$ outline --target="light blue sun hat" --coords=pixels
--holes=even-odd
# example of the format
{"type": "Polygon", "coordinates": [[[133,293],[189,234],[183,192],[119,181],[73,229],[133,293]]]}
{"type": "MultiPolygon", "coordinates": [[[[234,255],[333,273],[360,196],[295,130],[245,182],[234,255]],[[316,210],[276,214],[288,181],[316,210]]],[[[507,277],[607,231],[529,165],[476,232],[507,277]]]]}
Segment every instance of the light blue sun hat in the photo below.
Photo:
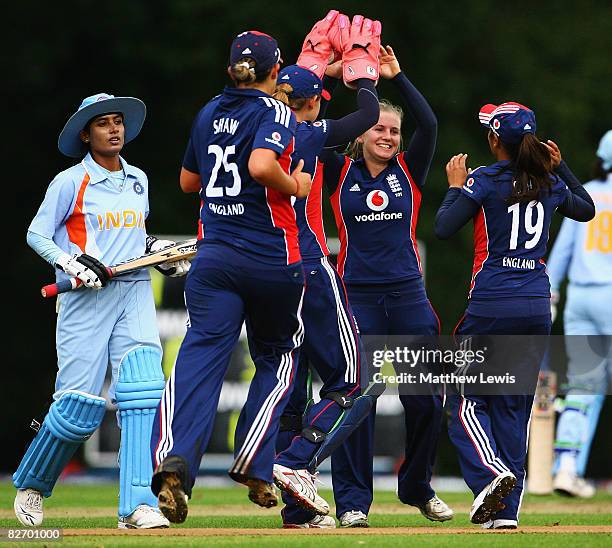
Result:
{"type": "Polygon", "coordinates": [[[87,151],[87,147],[81,140],[79,136],[80,131],[84,129],[88,121],[95,117],[110,113],[119,112],[123,114],[125,131],[124,141],[126,144],[135,138],[141,130],[146,116],[146,106],[141,100],[133,97],[117,97],[104,93],[98,93],[84,99],[76,112],[69,118],[59,136],[58,141],[58,148],[64,155],[75,158],[83,156],[87,151]]]}
{"type": "Polygon", "coordinates": [[[602,165],[605,171],[612,169],[612,130],[608,130],[601,139],[598,148],[596,155],[602,160],[602,165]]]}

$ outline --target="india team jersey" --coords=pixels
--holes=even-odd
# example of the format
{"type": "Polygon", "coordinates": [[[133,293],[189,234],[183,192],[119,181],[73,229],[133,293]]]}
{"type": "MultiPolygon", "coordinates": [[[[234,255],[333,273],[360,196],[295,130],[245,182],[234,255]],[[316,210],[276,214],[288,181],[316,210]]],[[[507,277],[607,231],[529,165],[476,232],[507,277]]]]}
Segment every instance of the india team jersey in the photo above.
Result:
{"type": "Polygon", "coordinates": [[[474,264],[469,296],[474,299],[488,299],[504,297],[550,297],[550,286],[543,258],[546,252],[550,223],[554,212],[567,196],[570,190],[558,176],[552,175],[552,192],[542,191],[538,201],[511,204],[507,201],[512,189],[513,177],[511,169],[506,169],[509,161],[501,161],[490,166],[477,168],[468,177],[460,192],[480,205],[480,209],[474,218],[474,264]]]}
{"type": "Polygon", "coordinates": [[[248,166],[251,151],[258,148],[270,149],[278,154],[281,166],[288,174],[294,147],[295,118],[287,106],[258,90],[226,88],[222,94],[209,102],[198,114],[194,122],[183,165],[189,171],[199,173],[202,181],[200,219],[200,235],[205,241],[218,242],[229,245],[258,260],[271,264],[290,264],[300,261],[296,220],[290,196],[263,186],[250,176],[248,166]]]}
{"type": "MultiPolygon", "coordinates": [[[[29,228],[30,231],[53,240],[56,245],[68,254],[89,254],[109,266],[143,255],[145,251],[146,236],[145,221],[149,213],[148,196],[148,180],[144,172],[120,159],[126,177],[120,185],[110,179],[107,172],[88,154],[80,163],[58,174],[48,187],[45,197],[29,228]]],[[[123,276],[117,280],[146,280],[150,277],[146,268],[123,276]]],[[[56,275],[58,281],[69,277],[57,268],[56,275]]]]}
{"type": "Polygon", "coordinates": [[[422,273],[416,238],[416,228],[421,200],[421,192],[410,175],[402,152],[395,157],[377,177],[372,178],[362,159],[354,161],[347,157],[337,189],[330,198],[339,234],[341,248],[338,257],[338,271],[346,283],[376,284],[397,282],[420,278],[422,273]]]}
{"type": "Polygon", "coordinates": [[[312,178],[311,191],[307,197],[295,200],[294,207],[296,214],[299,237],[300,252],[304,260],[315,260],[330,254],[327,247],[322,214],[323,166],[318,157],[324,145],[328,135],[328,124],[326,120],[312,122],[300,122],[297,126],[295,138],[296,142],[295,152],[293,156],[292,169],[300,159],[304,160],[303,172],[309,173],[312,178]]]}
{"type": "Polygon", "coordinates": [[[571,284],[584,285],[612,284],[612,174],[608,174],[607,180],[594,180],[584,184],[584,188],[589,194],[593,200],[596,212],[595,217],[587,223],[579,222],[568,218],[564,219],[561,229],[555,241],[553,249],[549,258],[547,268],[552,288],[558,289],[567,272],[571,284]]]}

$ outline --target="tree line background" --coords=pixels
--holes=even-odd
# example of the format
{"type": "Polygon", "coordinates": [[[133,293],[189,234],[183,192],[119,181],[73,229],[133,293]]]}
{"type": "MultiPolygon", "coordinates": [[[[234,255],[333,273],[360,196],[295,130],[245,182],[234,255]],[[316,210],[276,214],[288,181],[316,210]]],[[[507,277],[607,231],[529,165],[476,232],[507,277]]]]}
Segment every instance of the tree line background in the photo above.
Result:
{"type": "MultiPolygon", "coordinates": [[[[306,32],[332,8],[382,21],[383,43],[392,45],[406,74],[429,101],[439,121],[438,145],[423,196],[417,235],[427,246],[427,290],[442,322],[443,333],[450,333],[465,307],[473,252],[471,227],[445,242],[435,240],[432,221],[447,189],[444,167],[451,154],[466,152],[472,167],[491,162],[484,131],[478,126],[477,111],[483,103],[514,100],[530,106],[536,111],[539,137],[555,139],[573,171],[584,181],[590,178],[598,140],[612,125],[610,113],[612,32],[612,4],[602,0],[493,3],[481,0],[409,2],[348,0],[332,1],[312,0],[304,5],[287,2],[200,0],[97,2],[86,0],[66,0],[60,3],[24,0],[3,6],[2,48],[5,156],[4,187],[10,192],[5,202],[9,254],[5,261],[5,337],[10,356],[5,361],[2,432],[9,448],[0,455],[0,470],[13,472],[30,437],[28,419],[48,406],[56,369],[54,305],[39,298],[40,286],[52,279],[52,271],[25,243],[26,231],[53,176],[74,163],[56,150],[58,133],[84,97],[99,92],[140,97],[149,108],[142,134],[123,151],[127,161],[144,169],[149,176],[151,213],[147,225],[150,234],[194,234],[199,197],[180,193],[178,175],[193,116],[229,82],[225,70],[230,42],[238,32],[255,28],[273,35],[279,42],[286,65],[295,62],[306,32]]],[[[354,93],[340,85],[326,116],[338,118],[356,108],[354,93]]],[[[379,96],[400,102],[393,86],[382,79],[378,87],[379,96]]],[[[337,235],[329,206],[325,210],[327,235],[337,235]]],[[[408,140],[413,129],[409,115],[404,120],[404,138],[408,140]]],[[[600,465],[595,454],[593,472],[604,471],[603,456],[600,465]]],[[[554,238],[561,219],[556,219],[550,234],[554,238]]],[[[604,428],[600,428],[594,452],[602,441],[604,428]]],[[[553,330],[561,333],[560,321],[553,330]]]]}

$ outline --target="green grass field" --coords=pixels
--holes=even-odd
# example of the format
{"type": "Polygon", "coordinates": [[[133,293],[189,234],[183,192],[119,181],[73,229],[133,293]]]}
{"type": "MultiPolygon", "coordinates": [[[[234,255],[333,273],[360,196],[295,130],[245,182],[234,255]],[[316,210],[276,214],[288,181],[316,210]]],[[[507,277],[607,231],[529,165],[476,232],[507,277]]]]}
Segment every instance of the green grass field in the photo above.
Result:
{"type": "MultiPolygon", "coordinates": [[[[469,523],[468,514],[471,499],[468,493],[440,493],[441,497],[456,510],[455,520],[441,524],[434,524],[422,518],[416,509],[399,503],[393,492],[377,492],[370,515],[371,529],[311,531],[280,530],[281,522],[278,509],[264,510],[248,502],[245,488],[205,488],[196,486],[189,508],[189,516],[185,524],[173,526],[170,530],[155,531],[142,534],[138,531],[126,531],[118,536],[116,515],[117,485],[64,485],[60,483],[55,489],[53,497],[45,500],[45,527],[63,528],[65,536],[61,545],[130,546],[287,546],[298,548],[325,544],[326,548],[362,545],[373,546],[404,546],[411,541],[423,546],[527,546],[584,547],[612,545],[612,494],[600,494],[586,502],[554,496],[539,497],[527,495],[524,500],[519,533],[505,532],[481,532],[480,528],[469,523]],[[76,529],[87,529],[74,537],[70,531],[76,529]]],[[[14,489],[10,483],[0,483],[0,528],[16,528],[18,524],[13,513],[14,489]]],[[[331,492],[322,489],[321,494],[328,500],[333,500],[331,492]]],[[[59,546],[59,542],[47,542],[47,546],[59,546]]]]}

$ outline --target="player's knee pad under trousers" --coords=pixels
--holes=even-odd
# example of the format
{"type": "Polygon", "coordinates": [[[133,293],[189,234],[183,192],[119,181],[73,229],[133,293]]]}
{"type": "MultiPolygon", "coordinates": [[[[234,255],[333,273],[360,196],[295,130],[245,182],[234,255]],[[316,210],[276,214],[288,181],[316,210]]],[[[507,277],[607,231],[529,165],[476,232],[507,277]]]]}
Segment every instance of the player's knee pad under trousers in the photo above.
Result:
{"type": "Polygon", "coordinates": [[[115,391],[121,426],[121,443],[119,460],[120,470],[120,489],[119,516],[129,516],[140,503],[157,507],[157,500],[151,490],[152,464],[150,450],[150,438],[155,413],[163,392],[165,381],[161,366],[161,353],[154,347],[138,347],[127,353],[120,365],[119,376],[115,391]]]}
{"type": "MultiPolygon", "coordinates": [[[[326,431],[317,425],[312,424],[303,428],[301,431],[301,435],[306,439],[314,443],[322,443],[329,433],[330,433],[342,422],[343,418],[353,405],[354,399],[340,392],[329,392],[327,393],[321,394],[321,403],[325,400],[330,400],[336,403],[340,409],[340,410],[336,417],[332,415],[333,421],[329,426],[326,431]]],[[[319,412],[316,409],[312,412],[319,412]]]]}
{"type": "MultiPolygon", "coordinates": [[[[342,412],[329,432],[317,439],[317,442],[321,444],[306,468],[312,472],[328,457],[332,454],[335,449],[344,443],[351,433],[354,432],[370,413],[372,409],[377,396],[369,395],[362,395],[352,399],[348,403],[342,407],[342,412]]],[[[347,400],[340,400],[344,402],[347,400]]],[[[302,434],[304,437],[304,430],[302,434]]]]}
{"type": "Polygon", "coordinates": [[[87,440],[101,423],[104,415],[106,402],[103,398],[77,391],[66,391],[51,406],[39,431],[27,450],[12,480],[16,488],[32,488],[38,490],[46,497],[50,496],[57,479],[81,443],[87,440]]]}

